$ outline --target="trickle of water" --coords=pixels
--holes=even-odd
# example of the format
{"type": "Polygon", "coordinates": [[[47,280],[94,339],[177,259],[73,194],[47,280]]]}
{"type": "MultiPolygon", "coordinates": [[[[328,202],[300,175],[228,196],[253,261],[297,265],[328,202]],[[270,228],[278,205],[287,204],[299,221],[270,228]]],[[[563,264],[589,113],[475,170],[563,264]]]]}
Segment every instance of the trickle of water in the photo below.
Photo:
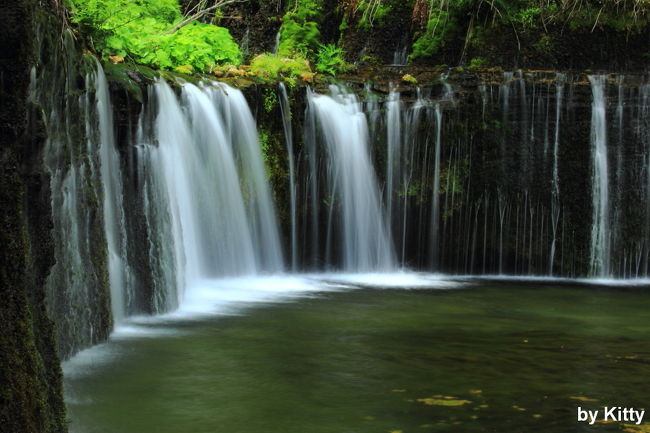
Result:
{"type": "Polygon", "coordinates": [[[432,264],[434,269],[438,268],[439,260],[439,235],[440,213],[440,173],[441,151],[442,112],[440,105],[436,103],[435,110],[436,128],[434,156],[432,201],[432,219],[431,223],[432,237],[431,241],[432,251],[432,264]]]}
{"type": "Polygon", "coordinates": [[[552,239],[549,257],[549,275],[553,275],[553,270],[555,258],[557,239],[557,234],[560,212],[559,196],[560,192],[559,187],[559,161],[560,127],[562,100],[564,85],[566,78],[564,74],[558,73],[556,79],[556,95],[555,130],[553,152],[552,185],[551,216],[552,239]]]}
{"type": "Polygon", "coordinates": [[[593,210],[591,244],[591,267],[593,275],[607,277],[610,273],[610,251],[609,190],[607,144],[606,104],[605,93],[605,88],[607,76],[602,75],[598,76],[590,75],[589,80],[591,84],[593,97],[591,127],[592,159],[592,198],[593,210]]]}

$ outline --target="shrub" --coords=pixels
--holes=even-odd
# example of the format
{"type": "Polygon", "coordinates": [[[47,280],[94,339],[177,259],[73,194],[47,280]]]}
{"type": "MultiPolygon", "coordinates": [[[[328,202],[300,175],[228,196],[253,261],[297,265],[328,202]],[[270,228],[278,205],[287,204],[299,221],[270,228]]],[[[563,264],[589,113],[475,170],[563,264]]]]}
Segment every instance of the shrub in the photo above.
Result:
{"type": "Polygon", "coordinates": [[[319,47],[320,32],[318,28],[322,10],[322,0],[294,0],[294,2],[288,4],[287,7],[288,12],[285,13],[282,26],[280,30],[280,42],[278,50],[279,55],[287,57],[291,57],[297,54],[307,57],[311,56],[319,47]]]}
{"type": "Polygon", "coordinates": [[[487,62],[484,58],[478,57],[474,57],[476,58],[472,58],[468,66],[471,69],[477,69],[484,68],[487,66],[487,62]]]}
{"type": "Polygon", "coordinates": [[[347,64],[343,58],[343,50],[332,44],[325,45],[321,45],[320,49],[317,55],[316,71],[334,76],[338,73],[345,72],[347,68],[347,64]]]}
{"type": "Polygon", "coordinates": [[[194,22],[170,33],[174,26],[182,20],[178,0],[140,0],[136,2],[125,0],[67,0],[72,12],[72,21],[78,24],[81,31],[104,57],[117,56],[129,59],[137,63],[164,69],[172,69],[180,67],[187,71],[207,71],[216,65],[225,63],[238,64],[241,60],[241,53],[227,29],[208,24],[194,22]]]}
{"type": "Polygon", "coordinates": [[[276,79],[277,78],[288,78],[290,83],[295,82],[295,77],[301,77],[305,74],[311,73],[311,69],[308,61],[303,58],[285,58],[269,54],[260,54],[252,60],[250,70],[252,74],[262,78],[276,79]]]}

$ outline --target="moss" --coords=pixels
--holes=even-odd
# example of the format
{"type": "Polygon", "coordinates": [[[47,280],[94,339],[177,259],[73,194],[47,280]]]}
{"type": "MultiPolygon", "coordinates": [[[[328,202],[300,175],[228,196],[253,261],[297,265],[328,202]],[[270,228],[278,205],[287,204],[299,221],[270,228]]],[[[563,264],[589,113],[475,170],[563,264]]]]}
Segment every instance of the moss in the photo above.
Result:
{"type": "Polygon", "coordinates": [[[402,76],[401,80],[406,83],[413,84],[418,84],[418,80],[410,74],[406,74],[402,76]]]}
{"type": "Polygon", "coordinates": [[[296,58],[288,58],[266,54],[262,54],[253,59],[250,67],[250,71],[253,76],[263,79],[277,80],[278,78],[282,78],[294,84],[296,79],[301,77],[305,74],[311,73],[311,69],[309,63],[306,59],[298,57],[296,58]]]}
{"type": "MultiPolygon", "coordinates": [[[[3,23],[0,34],[4,49],[0,65],[3,76],[1,94],[4,103],[0,106],[0,124],[2,128],[0,143],[4,155],[0,161],[0,204],[3,229],[0,233],[0,260],[3,264],[0,271],[0,339],[0,431],[33,433],[66,432],[65,413],[62,395],[61,372],[55,348],[52,325],[45,312],[43,283],[46,271],[51,263],[51,257],[48,253],[48,213],[34,215],[34,209],[41,209],[44,203],[37,192],[40,187],[38,169],[38,148],[27,140],[27,90],[29,86],[29,71],[36,57],[33,53],[37,47],[35,27],[43,24],[58,27],[57,23],[43,18],[51,12],[50,6],[38,5],[33,0],[0,5],[0,18],[3,23]]],[[[44,135],[42,129],[31,132],[40,138],[44,135]]]]}

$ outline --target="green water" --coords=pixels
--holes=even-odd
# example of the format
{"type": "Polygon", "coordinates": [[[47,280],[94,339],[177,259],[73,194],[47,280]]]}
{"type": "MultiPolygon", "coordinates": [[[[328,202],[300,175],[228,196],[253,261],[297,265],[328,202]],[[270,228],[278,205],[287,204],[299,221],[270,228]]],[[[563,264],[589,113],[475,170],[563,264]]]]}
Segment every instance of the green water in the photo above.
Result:
{"type": "Polygon", "coordinates": [[[650,407],[650,323],[647,319],[650,295],[644,288],[557,287],[515,284],[485,283],[454,290],[362,290],[328,293],[290,303],[258,305],[246,309],[243,315],[173,323],[162,326],[173,333],[152,338],[118,339],[105,348],[114,361],[97,364],[89,374],[70,374],[65,379],[71,432],[160,433],[175,432],[277,433],[310,432],[560,432],[623,431],[620,423],[589,425],[576,422],[576,407],[599,409],[603,406],[650,407]],[[446,395],[447,401],[469,400],[461,406],[440,406],[446,395]],[[597,400],[589,403],[570,397],[582,397],[597,400]]]}

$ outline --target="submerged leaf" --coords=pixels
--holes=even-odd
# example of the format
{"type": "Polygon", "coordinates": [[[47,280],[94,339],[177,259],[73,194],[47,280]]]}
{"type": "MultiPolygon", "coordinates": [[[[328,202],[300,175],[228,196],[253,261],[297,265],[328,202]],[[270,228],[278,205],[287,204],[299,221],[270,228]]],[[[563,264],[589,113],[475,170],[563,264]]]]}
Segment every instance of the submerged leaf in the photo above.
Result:
{"type": "Polygon", "coordinates": [[[424,398],[418,399],[415,401],[423,403],[427,405],[448,406],[461,406],[472,402],[468,400],[458,399],[453,399],[453,397],[448,399],[424,398]]]}
{"type": "Polygon", "coordinates": [[[582,396],[570,396],[569,398],[573,400],[584,402],[596,402],[599,400],[591,398],[582,396]]]}

